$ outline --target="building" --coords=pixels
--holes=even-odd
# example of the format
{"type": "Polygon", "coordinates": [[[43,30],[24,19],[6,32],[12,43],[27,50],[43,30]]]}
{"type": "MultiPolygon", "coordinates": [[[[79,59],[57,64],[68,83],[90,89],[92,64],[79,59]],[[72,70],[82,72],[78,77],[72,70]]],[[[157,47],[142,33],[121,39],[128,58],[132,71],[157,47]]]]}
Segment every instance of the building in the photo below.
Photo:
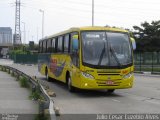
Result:
{"type": "Polygon", "coordinates": [[[12,43],[12,29],[9,27],[0,27],[0,46],[10,46],[12,43]]]}
{"type": "Polygon", "coordinates": [[[0,27],[0,58],[3,57],[7,58],[7,54],[9,50],[9,48],[13,45],[12,42],[12,29],[9,27],[0,27]]]}

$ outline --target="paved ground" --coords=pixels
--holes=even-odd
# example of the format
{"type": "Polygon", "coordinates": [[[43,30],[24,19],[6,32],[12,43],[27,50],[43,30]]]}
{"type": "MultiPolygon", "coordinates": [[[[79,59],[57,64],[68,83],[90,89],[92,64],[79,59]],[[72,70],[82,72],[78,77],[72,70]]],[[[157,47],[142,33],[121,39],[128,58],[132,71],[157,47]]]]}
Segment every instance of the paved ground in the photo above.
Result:
{"type": "MultiPolygon", "coordinates": [[[[15,78],[8,74],[0,71],[0,114],[15,114],[15,115],[19,114],[18,117],[18,118],[22,118],[19,120],[24,120],[24,116],[27,120],[28,116],[31,119],[33,119],[33,114],[38,114],[38,106],[37,102],[33,101],[29,99],[30,91],[25,88],[21,88],[19,84],[15,79],[15,78]]],[[[0,116],[0,120],[3,119],[1,115],[0,116]]],[[[2,64],[1,60],[0,63],[1,64],[2,64]]],[[[34,116],[35,118],[35,115],[34,116]]]]}
{"type": "MultiPolygon", "coordinates": [[[[135,81],[133,89],[116,90],[114,94],[110,95],[106,94],[106,92],[104,91],[79,91],[76,93],[72,93],[68,92],[67,87],[63,84],[59,82],[46,82],[45,77],[41,75],[37,72],[37,66],[18,65],[14,64],[11,66],[15,67],[32,76],[36,76],[44,82],[49,85],[51,89],[52,89],[56,92],[57,96],[58,97],[54,98],[55,106],[59,107],[62,114],[95,114],[104,113],[104,114],[111,113],[141,113],[156,113],[160,114],[160,76],[140,75],[136,74],[135,77],[135,81]]],[[[72,119],[67,119],[70,120],[72,119]]]]}
{"type": "Polygon", "coordinates": [[[0,59],[0,65],[9,65],[13,64],[13,61],[6,59],[0,59]]]}

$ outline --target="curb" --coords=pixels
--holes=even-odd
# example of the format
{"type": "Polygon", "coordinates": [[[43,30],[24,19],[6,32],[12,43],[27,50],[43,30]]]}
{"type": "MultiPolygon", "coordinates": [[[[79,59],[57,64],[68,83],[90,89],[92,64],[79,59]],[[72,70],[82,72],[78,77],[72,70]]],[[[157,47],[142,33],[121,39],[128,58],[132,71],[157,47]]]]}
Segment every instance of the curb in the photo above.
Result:
{"type": "Polygon", "coordinates": [[[160,77],[160,72],[150,72],[138,71],[133,72],[137,75],[145,76],[156,77],[160,77]]]}

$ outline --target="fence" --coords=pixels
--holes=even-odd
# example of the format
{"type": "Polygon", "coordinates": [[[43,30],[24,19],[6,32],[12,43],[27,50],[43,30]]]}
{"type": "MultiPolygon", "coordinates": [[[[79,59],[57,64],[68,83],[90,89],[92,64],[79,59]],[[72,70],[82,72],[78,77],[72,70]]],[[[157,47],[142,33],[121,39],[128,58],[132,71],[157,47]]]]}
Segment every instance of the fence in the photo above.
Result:
{"type": "Polygon", "coordinates": [[[135,71],[136,71],[143,72],[141,71],[148,72],[156,73],[159,72],[160,74],[160,52],[141,52],[137,53],[134,53],[134,57],[135,71]]]}
{"type": "MultiPolygon", "coordinates": [[[[160,52],[136,52],[135,54],[134,52],[134,57],[135,71],[141,72],[144,71],[152,72],[153,74],[153,72],[157,73],[155,72],[160,72],[160,52]]],[[[13,54],[15,55],[10,55],[10,57],[14,62],[15,63],[33,64],[37,64],[38,60],[38,54],[13,54]]]]}
{"type": "Polygon", "coordinates": [[[11,59],[15,62],[13,63],[17,63],[30,64],[37,64],[38,60],[38,54],[12,54],[14,55],[10,55],[10,59],[11,59]]]}

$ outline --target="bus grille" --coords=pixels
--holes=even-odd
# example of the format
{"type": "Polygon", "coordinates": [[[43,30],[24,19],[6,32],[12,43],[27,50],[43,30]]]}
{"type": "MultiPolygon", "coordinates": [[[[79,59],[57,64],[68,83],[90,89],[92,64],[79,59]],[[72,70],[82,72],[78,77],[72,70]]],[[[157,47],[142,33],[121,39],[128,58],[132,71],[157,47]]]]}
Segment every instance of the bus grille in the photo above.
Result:
{"type": "Polygon", "coordinates": [[[97,74],[101,76],[105,75],[103,76],[110,75],[117,75],[117,76],[121,74],[114,73],[110,74],[112,73],[106,73],[104,74],[97,74]]]}
{"type": "Polygon", "coordinates": [[[111,85],[109,85],[106,83],[108,81],[104,80],[102,81],[102,80],[97,80],[97,82],[96,82],[98,84],[98,86],[119,86],[121,82],[119,81],[121,79],[113,80],[114,84],[111,85]],[[118,80],[118,81],[117,80],[118,80]]]}
{"type": "Polygon", "coordinates": [[[120,72],[97,72],[97,74],[101,76],[106,75],[120,75],[120,72]]]}

